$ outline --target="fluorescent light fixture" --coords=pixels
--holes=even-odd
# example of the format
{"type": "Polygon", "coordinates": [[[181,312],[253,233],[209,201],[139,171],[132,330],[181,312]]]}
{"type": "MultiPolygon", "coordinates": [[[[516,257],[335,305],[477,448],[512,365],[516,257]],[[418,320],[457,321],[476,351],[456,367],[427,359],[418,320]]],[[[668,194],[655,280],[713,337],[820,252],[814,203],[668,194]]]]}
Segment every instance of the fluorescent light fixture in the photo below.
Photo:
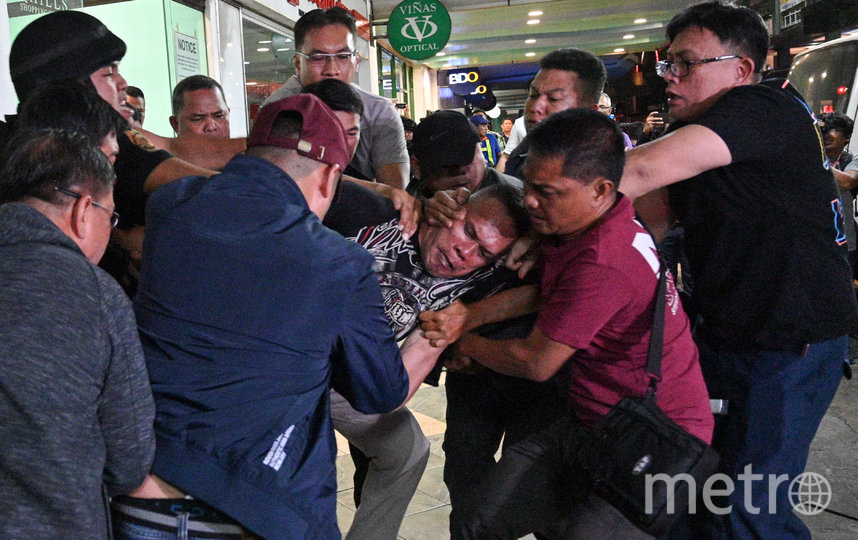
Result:
{"type": "Polygon", "coordinates": [[[543,15],[543,12],[538,10],[533,10],[535,11],[530,11],[528,14],[529,17],[537,17],[543,15]]]}
{"type": "Polygon", "coordinates": [[[536,53],[534,52],[528,52],[524,55],[527,57],[532,57],[536,55],[536,53]]]}
{"type": "Polygon", "coordinates": [[[246,83],[246,86],[254,86],[258,85],[258,82],[252,81],[246,83]]]}
{"type": "Polygon", "coordinates": [[[281,52],[291,50],[288,47],[286,48],[280,48],[276,49],[277,52],[281,52]]]}
{"type": "Polygon", "coordinates": [[[270,48],[264,47],[259,47],[261,48],[257,48],[257,52],[266,52],[270,51],[270,48]]]}
{"type": "Polygon", "coordinates": [[[258,41],[258,44],[268,44],[272,43],[272,40],[262,40],[258,41]]]}
{"type": "Polygon", "coordinates": [[[627,40],[629,40],[635,38],[635,35],[633,34],[627,34],[622,36],[622,39],[627,40]]]}
{"type": "Polygon", "coordinates": [[[536,39],[528,39],[523,43],[528,44],[532,44],[536,43],[536,39]]]}
{"type": "Polygon", "coordinates": [[[615,48],[613,52],[616,53],[620,53],[625,52],[625,49],[623,48],[615,48]]]}
{"type": "Polygon", "coordinates": [[[643,24],[647,22],[647,19],[645,18],[638,18],[633,21],[635,25],[636,24],[643,24]]]}
{"type": "Polygon", "coordinates": [[[446,55],[446,53],[442,51],[436,54],[436,56],[441,57],[446,55]]]}
{"type": "Polygon", "coordinates": [[[529,25],[533,25],[540,24],[541,21],[538,19],[531,19],[527,21],[528,26],[529,25]]]}

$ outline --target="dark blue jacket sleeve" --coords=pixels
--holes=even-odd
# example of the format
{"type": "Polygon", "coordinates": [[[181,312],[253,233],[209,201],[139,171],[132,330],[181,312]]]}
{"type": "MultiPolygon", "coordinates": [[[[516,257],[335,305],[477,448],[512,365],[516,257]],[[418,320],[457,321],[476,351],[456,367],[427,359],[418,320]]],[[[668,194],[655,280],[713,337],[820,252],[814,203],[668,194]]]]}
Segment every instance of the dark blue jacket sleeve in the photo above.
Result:
{"type": "Polygon", "coordinates": [[[380,286],[368,260],[363,269],[354,288],[345,299],[343,327],[332,362],[332,387],[343,395],[355,409],[365,413],[380,413],[389,412],[401,405],[407,395],[408,379],[396,341],[385,316],[380,286]]]}

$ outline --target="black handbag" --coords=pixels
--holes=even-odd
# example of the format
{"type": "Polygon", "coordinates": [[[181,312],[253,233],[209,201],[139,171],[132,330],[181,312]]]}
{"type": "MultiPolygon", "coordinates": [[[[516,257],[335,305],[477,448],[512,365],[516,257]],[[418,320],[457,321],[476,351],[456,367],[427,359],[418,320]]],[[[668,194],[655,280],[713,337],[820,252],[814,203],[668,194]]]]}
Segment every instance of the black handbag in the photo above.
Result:
{"type": "Polygon", "coordinates": [[[665,415],[656,403],[657,384],[661,377],[661,367],[665,303],[666,269],[662,261],[656,296],[652,334],[648,351],[647,371],[650,376],[650,387],[645,397],[626,397],[613,407],[593,432],[594,437],[588,450],[585,465],[593,482],[593,492],[611,504],[636,526],[655,537],[665,535],[676,521],[688,511],[690,501],[699,495],[706,479],[717,471],[719,455],[705,442],[689,433],[665,415]]]}

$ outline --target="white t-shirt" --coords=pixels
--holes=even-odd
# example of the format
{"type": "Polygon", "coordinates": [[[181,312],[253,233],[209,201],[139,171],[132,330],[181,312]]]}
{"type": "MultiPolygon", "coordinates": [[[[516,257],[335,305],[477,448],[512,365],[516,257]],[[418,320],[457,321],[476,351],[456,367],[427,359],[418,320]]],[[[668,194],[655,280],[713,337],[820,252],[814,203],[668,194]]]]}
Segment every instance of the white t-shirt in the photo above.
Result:
{"type": "Polygon", "coordinates": [[[519,145],[526,135],[524,123],[524,117],[523,115],[514,121],[514,123],[509,138],[506,143],[503,152],[509,156],[514,148],[519,145]]]}

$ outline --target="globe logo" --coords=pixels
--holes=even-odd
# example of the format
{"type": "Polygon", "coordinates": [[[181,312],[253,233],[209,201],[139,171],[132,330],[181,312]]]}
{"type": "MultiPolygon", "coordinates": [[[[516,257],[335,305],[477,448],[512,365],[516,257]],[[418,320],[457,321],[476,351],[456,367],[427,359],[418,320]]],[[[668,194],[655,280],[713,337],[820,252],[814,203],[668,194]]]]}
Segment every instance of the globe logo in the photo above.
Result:
{"type": "Polygon", "coordinates": [[[804,472],[795,477],[790,483],[788,489],[788,494],[790,502],[796,512],[808,516],[817,515],[823,512],[831,502],[832,494],[832,489],[830,484],[824,476],[814,472],[804,472]]]}

